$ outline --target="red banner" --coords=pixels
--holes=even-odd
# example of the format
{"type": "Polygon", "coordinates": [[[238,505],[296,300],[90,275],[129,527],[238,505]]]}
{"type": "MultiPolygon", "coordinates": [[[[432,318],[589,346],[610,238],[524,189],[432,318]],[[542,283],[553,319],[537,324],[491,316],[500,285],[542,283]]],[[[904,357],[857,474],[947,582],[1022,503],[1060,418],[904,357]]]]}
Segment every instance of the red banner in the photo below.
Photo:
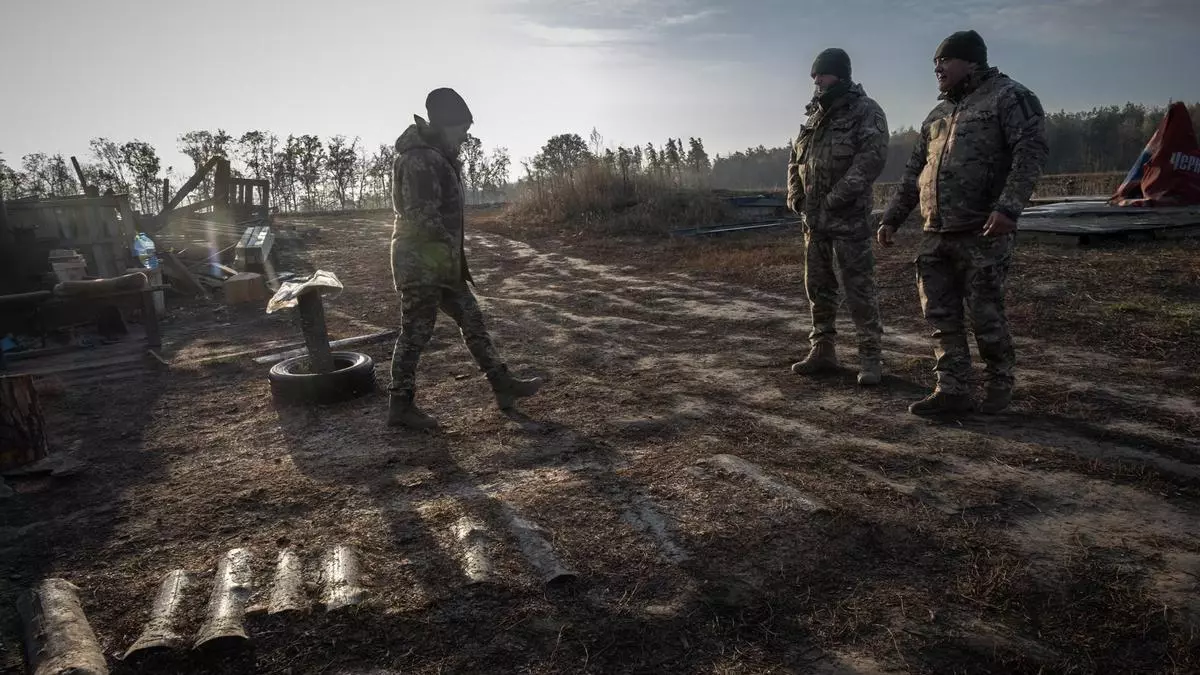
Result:
{"type": "Polygon", "coordinates": [[[1166,115],[1109,203],[1121,206],[1167,206],[1200,205],[1200,149],[1187,108],[1182,102],[1175,102],[1169,107],[1166,115]]]}

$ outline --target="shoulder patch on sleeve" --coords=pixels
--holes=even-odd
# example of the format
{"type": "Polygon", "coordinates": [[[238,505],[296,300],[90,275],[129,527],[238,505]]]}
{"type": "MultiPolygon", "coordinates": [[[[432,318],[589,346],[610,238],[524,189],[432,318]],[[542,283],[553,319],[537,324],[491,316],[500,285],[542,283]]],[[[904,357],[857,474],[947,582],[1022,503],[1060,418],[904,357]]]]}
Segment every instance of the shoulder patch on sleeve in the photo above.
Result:
{"type": "Polygon", "coordinates": [[[877,109],[872,116],[872,124],[877,131],[881,133],[887,133],[887,125],[886,118],[883,112],[877,109]]]}
{"type": "Polygon", "coordinates": [[[1044,116],[1044,111],[1037,96],[1027,89],[1018,89],[1014,94],[1019,108],[1025,120],[1032,119],[1044,116]]]}

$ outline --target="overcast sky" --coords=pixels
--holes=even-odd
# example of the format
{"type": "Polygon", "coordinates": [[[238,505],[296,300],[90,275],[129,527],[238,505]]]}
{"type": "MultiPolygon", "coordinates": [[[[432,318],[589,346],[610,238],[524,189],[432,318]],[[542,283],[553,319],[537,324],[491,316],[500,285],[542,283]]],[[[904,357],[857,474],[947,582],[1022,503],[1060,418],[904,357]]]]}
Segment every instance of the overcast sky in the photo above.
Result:
{"type": "Polygon", "coordinates": [[[191,173],[190,162],[177,153],[177,136],[187,130],[223,128],[236,137],[246,130],[357,136],[372,147],[395,140],[434,86],[453,86],[466,98],[477,120],[474,132],[487,147],[508,146],[515,170],[552,134],[575,131],[585,138],[594,125],[612,146],[699,135],[712,155],[756,145],[778,146],[796,132],[813,89],[808,70],[817,51],[841,45],[853,56],[854,76],[883,107],[893,128],[918,124],[937,100],[931,61],[937,42],[956,29],[975,28],[987,40],[992,63],[1037,92],[1048,110],[1074,110],[1130,100],[1155,104],[1200,98],[1200,0],[1060,0],[1048,10],[1041,1],[925,0],[743,0],[736,2],[665,0],[288,0],[208,0],[198,3],[163,0],[0,0],[0,59],[4,72],[0,111],[0,153],[11,165],[31,151],[87,156],[91,137],[149,141],[182,173],[191,173]]]}

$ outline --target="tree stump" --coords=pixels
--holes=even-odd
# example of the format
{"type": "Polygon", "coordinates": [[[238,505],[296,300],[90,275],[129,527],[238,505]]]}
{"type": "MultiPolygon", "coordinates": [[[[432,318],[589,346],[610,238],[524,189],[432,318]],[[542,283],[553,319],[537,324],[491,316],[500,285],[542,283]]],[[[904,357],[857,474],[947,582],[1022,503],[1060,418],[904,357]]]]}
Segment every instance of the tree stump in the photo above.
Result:
{"type": "Polygon", "coordinates": [[[43,415],[32,375],[9,375],[0,377],[0,472],[40,461],[48,455],[48,446],[43,415]]]}

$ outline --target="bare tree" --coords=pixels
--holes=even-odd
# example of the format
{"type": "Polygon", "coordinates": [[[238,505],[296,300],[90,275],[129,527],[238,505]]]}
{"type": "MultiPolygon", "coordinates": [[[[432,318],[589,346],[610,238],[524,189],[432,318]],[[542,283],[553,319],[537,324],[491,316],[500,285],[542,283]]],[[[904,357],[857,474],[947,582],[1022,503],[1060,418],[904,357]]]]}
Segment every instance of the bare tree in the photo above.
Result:
{"type": "Polygon", "coordinates": [[[484,155],[480,139],[469,133],[463,144],[460,156],[464,163],[465,182],[469,190],[469,201],[477,201],[482,185],[483,175],[486,171],[484,155]]]}
{"type": "Polygon", "coordinates": [[[346,138],[341,135],[336,135],[330,139],[327,147],[328,153],[325,159],[325,167],[332,185],[334,197],[339,202],[341,209],[346,209],[349,202],[349,188],[353,181],[357,160],[356,148],[360,140],[357,136],[349,145],[346,138]]]}
{"type": "MultiPolygon", "coordinates": [[[[192,131],[181,135],[178,140],[180,152],[193,160],[194,167],[193,171],[197,171],[209,161],[214,155],[229,159],[229,144],[234,139],[221,128],[214,133],[206,130],[192,131]]],[[[213,175],[210,171],[198,188],[200,199],[207,199],[213,195],[213,175]]]]}

